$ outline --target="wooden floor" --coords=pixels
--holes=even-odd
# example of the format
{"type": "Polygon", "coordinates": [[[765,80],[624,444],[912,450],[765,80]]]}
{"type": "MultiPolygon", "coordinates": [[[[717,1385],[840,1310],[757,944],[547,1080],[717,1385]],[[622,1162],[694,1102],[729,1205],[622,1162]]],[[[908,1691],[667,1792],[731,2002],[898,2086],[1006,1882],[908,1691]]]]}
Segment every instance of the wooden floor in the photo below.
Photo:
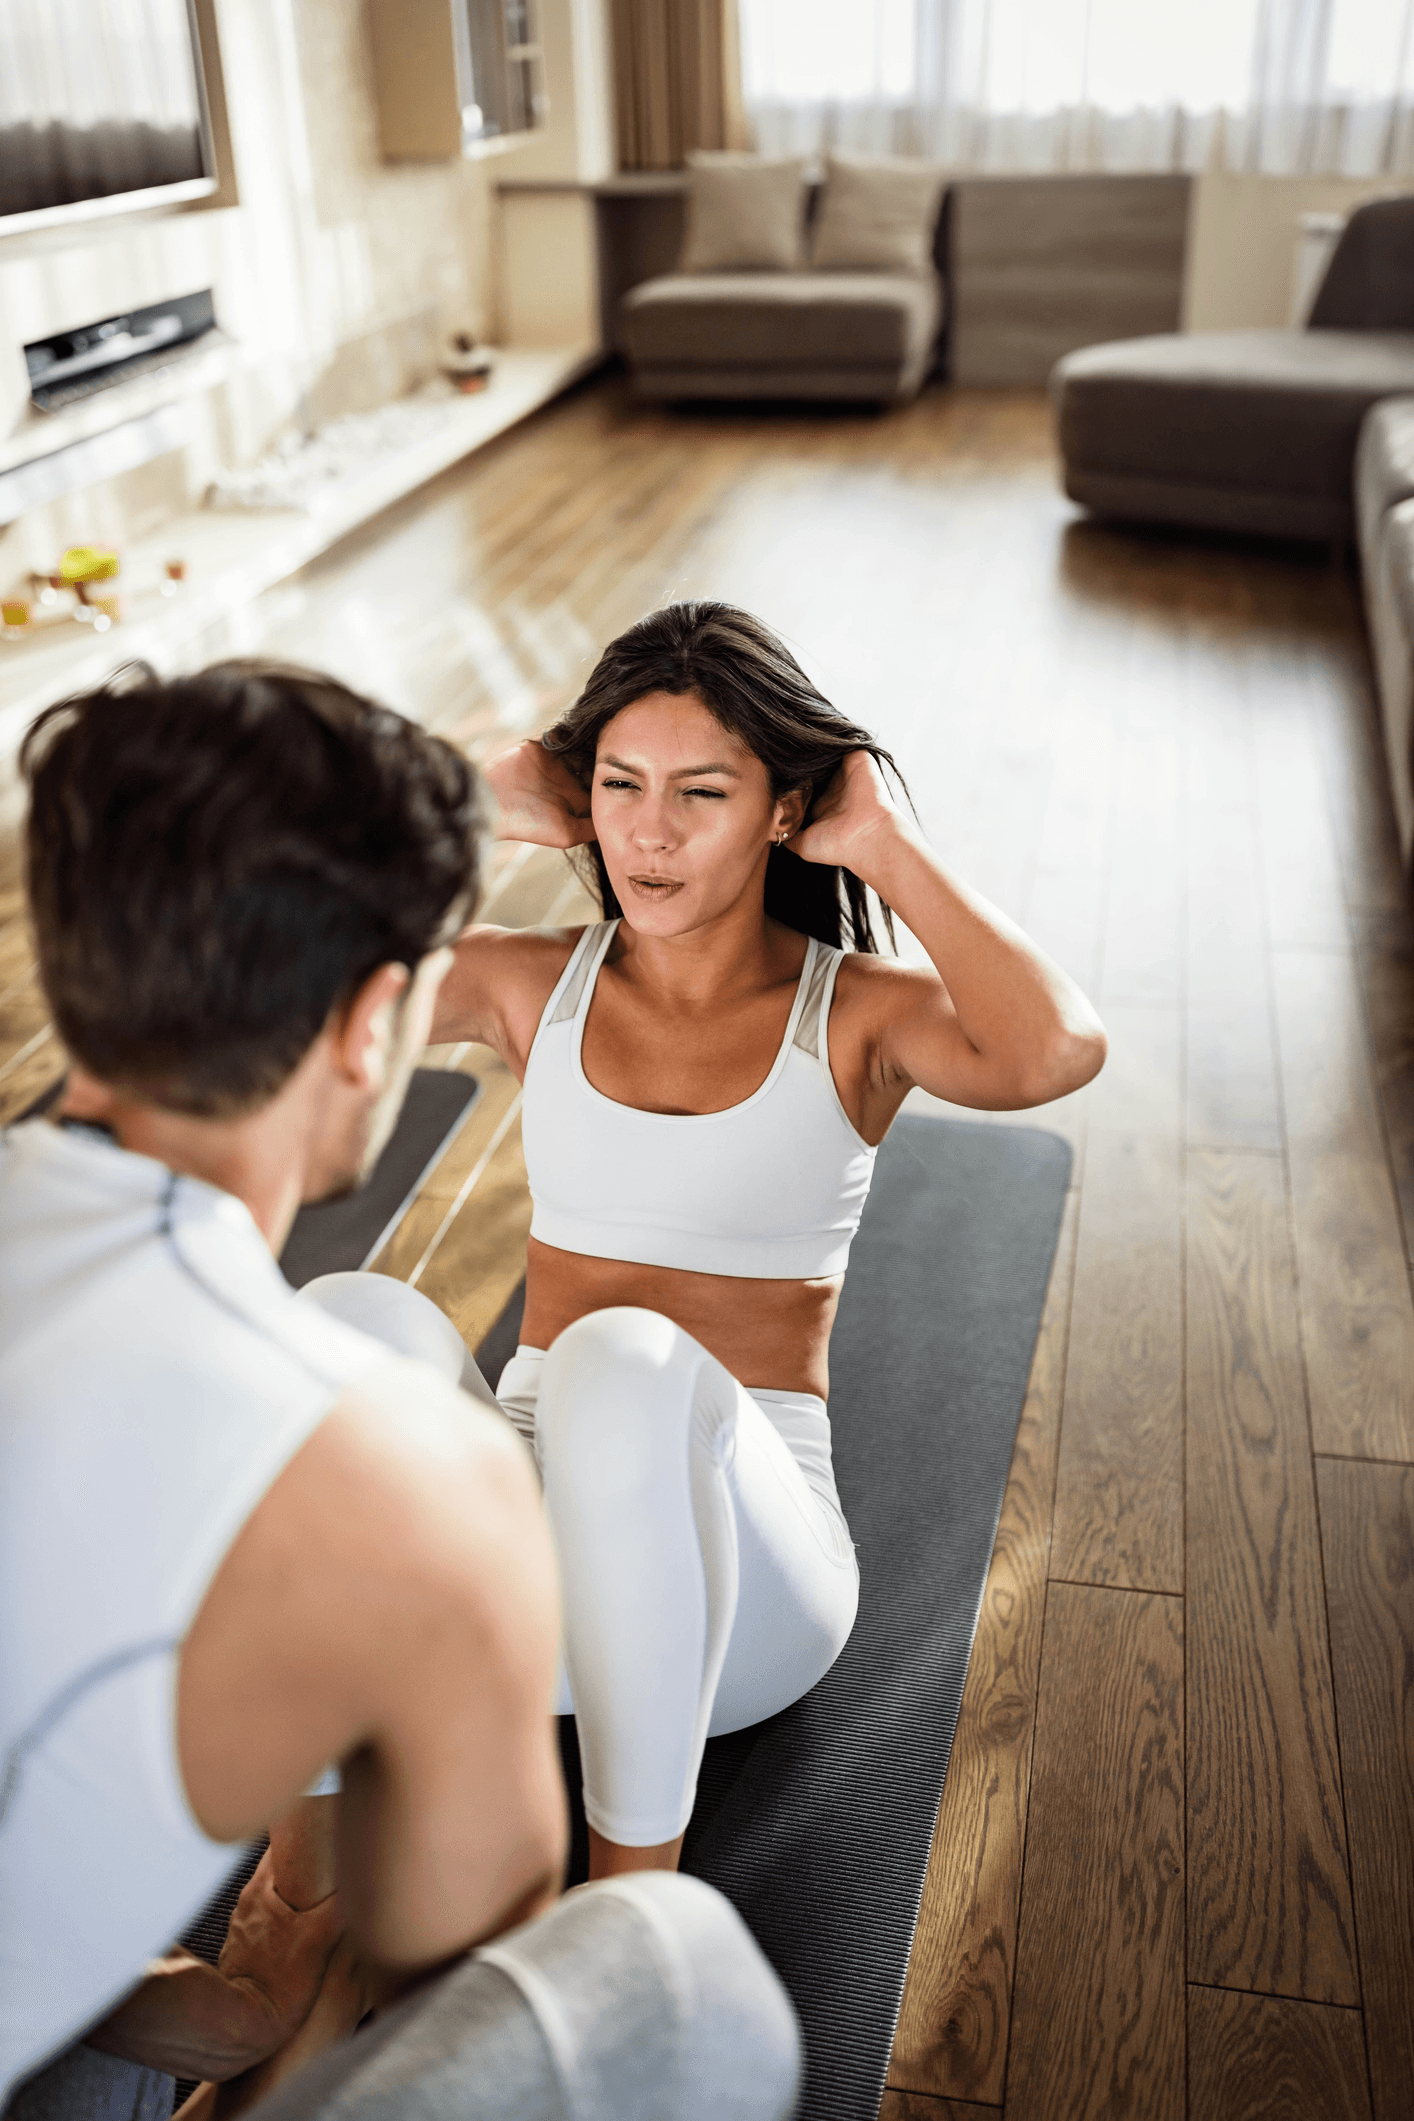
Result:
{"type": "MultiPolygon", "coordinates": [[[[1102,1006],[1113,1055],[1098,1083],[1045,1116],[1075,1144],[1074,1182],[970,1671],[883,2112],[886,2121],[1366,2117],[1398,2121],[1414,2112],[1414,939],[1385,795],[1355,583],[1325,557],[1121,534],[1081,523],[1059,496],[1039,397],[940,392],[888,418],[637,412],[614,382],[586,388],[254,607],[210,652],[239,646],[330,665],[481,751],[542,723],[573,693],[602,641],[658,601],[710,593],[749,604],[789,636],[826,690],[894,747],[938,848],[1067,964],[1102,1006]]],[[[379,1263],[440,1301],[474,1344],[518,1278],[528,1220],[515,1083],[482,1052],[437,1054],[484,1077],[484,1097],[379,1263]]],[[[62,1064],[30,976],[10,849],[0,882],[0,1116],[22,1110],[62,1064]]],[[[571,919],[583,902],[560,856],[513,851],[497,870],[493,919],[571,919]]]]}

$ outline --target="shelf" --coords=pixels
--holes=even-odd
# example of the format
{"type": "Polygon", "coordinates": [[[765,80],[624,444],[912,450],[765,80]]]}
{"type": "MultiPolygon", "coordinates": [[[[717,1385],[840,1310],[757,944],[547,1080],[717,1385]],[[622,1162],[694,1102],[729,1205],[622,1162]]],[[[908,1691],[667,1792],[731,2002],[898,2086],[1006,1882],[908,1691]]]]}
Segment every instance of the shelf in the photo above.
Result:
{"type": "Polygon", "coordinates": [[[11,433],[0,441],[0,473],[39,459],[212,388],[227,378],[245,356],[237,342],[213,333],[188,348],[175,347],[169,360],[160,366],[129,377],[49,414],[27,407],[11,433]]]}
{"type": "Polygon", "coordinates": [[[604,359],[599,348],[561,348],[501,350],[486,391],[449,401],[437,434],[323,490],[308,511],[197,511],[170,521],[159,532],[125,548],[119,584],[127,611],[125,622],[100,635],[70,620],[45,624],[17,641],[0,640],[0,757],[11,758],[33,717],[54,700],[97,685],[121,664],[141,658],[161,670],[175,669],[200,635],[318,557],[345,536],[543,406],[604,359]],[[175,597],[161,595],[162,564],[171,555],[185,559],[188,577],[175,597]]]}

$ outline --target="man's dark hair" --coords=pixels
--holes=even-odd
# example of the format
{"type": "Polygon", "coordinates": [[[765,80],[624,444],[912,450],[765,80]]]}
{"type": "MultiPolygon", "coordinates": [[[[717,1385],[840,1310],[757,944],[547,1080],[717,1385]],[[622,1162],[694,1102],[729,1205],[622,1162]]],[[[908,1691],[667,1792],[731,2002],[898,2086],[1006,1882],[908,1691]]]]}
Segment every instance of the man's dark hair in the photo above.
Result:
{"type": "Polygon", "coordinates": [[[191,676],[165,679],[134,665],[97,690],[50,707],[28,731],[20,756],[31,799],[27,831],[27,879],[41,976],[59,1031],[76,1060],[98,1080],[134,1089],[163,1106],[211,1117],[255,1109],[282,1087],[330,1017],[382,963],[416,964],[470,916],[477,892],[482,822],[476,772],[453,746],[323,674],[247,661],[228,661],[191,676]]]}

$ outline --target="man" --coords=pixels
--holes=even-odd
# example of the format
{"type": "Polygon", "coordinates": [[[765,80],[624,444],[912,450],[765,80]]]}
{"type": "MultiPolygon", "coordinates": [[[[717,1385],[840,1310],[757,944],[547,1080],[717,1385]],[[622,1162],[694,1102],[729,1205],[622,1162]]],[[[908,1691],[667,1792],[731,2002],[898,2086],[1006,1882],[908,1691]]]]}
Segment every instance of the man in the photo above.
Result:
{"type": "Polygon", "coordinates": [[[377,2117],[774,2117],[790,2110],[796,2074],[795,2026],[775,1979],[726,1903],[691,1879],[635,1878],[558,1899],[566,1823],[549,1713],[558,1630],[554,1569],[529,1458],[507,1422],[439,1373],[293,1295],[274,1262],[298,1206],[355,1186],[390,1133],[457,933],[476,900],[480,832],[473,772],[453,749],[325,677],[233,663],[165,683],[145,672],[49,711],[26,738],[29,897],[44,987],[74,1066],[58,1113],[0,1136],[0,2095],[12,2117],[158,2113],[176,2073],[239,2081],[195,2095],[205,2112],[377,2117]],[[233,1849],[273,1821],[272,1853],[245,1893],[220,1971],[162,1951],[231,1868],[233,1849]],[[338,1896],[300,1792],[338,1763],[338,1896]]]}

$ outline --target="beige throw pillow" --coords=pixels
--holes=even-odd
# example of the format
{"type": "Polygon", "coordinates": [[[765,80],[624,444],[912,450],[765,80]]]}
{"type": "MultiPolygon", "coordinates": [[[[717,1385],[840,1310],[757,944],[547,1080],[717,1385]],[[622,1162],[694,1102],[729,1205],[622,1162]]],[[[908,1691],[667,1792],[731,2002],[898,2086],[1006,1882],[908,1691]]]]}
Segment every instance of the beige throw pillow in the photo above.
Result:
{"type": "Polygon", "coordinates": [[[818,269],[902,271],[923,272],[932,268],[934,233],[945,180],[944,172],[933,165],[912,159],[833,155],[828,158],[824,193],[815,222],[812,265],[818,269]]]}
{"type": "Polygon", "coordinates": [[[771,158],[730,151],[697,151],[690,154],[687,228],[678,270],[686,274],[748,270],[795,270],[804,263],[804,162],[801,157],[771,158]]]}

